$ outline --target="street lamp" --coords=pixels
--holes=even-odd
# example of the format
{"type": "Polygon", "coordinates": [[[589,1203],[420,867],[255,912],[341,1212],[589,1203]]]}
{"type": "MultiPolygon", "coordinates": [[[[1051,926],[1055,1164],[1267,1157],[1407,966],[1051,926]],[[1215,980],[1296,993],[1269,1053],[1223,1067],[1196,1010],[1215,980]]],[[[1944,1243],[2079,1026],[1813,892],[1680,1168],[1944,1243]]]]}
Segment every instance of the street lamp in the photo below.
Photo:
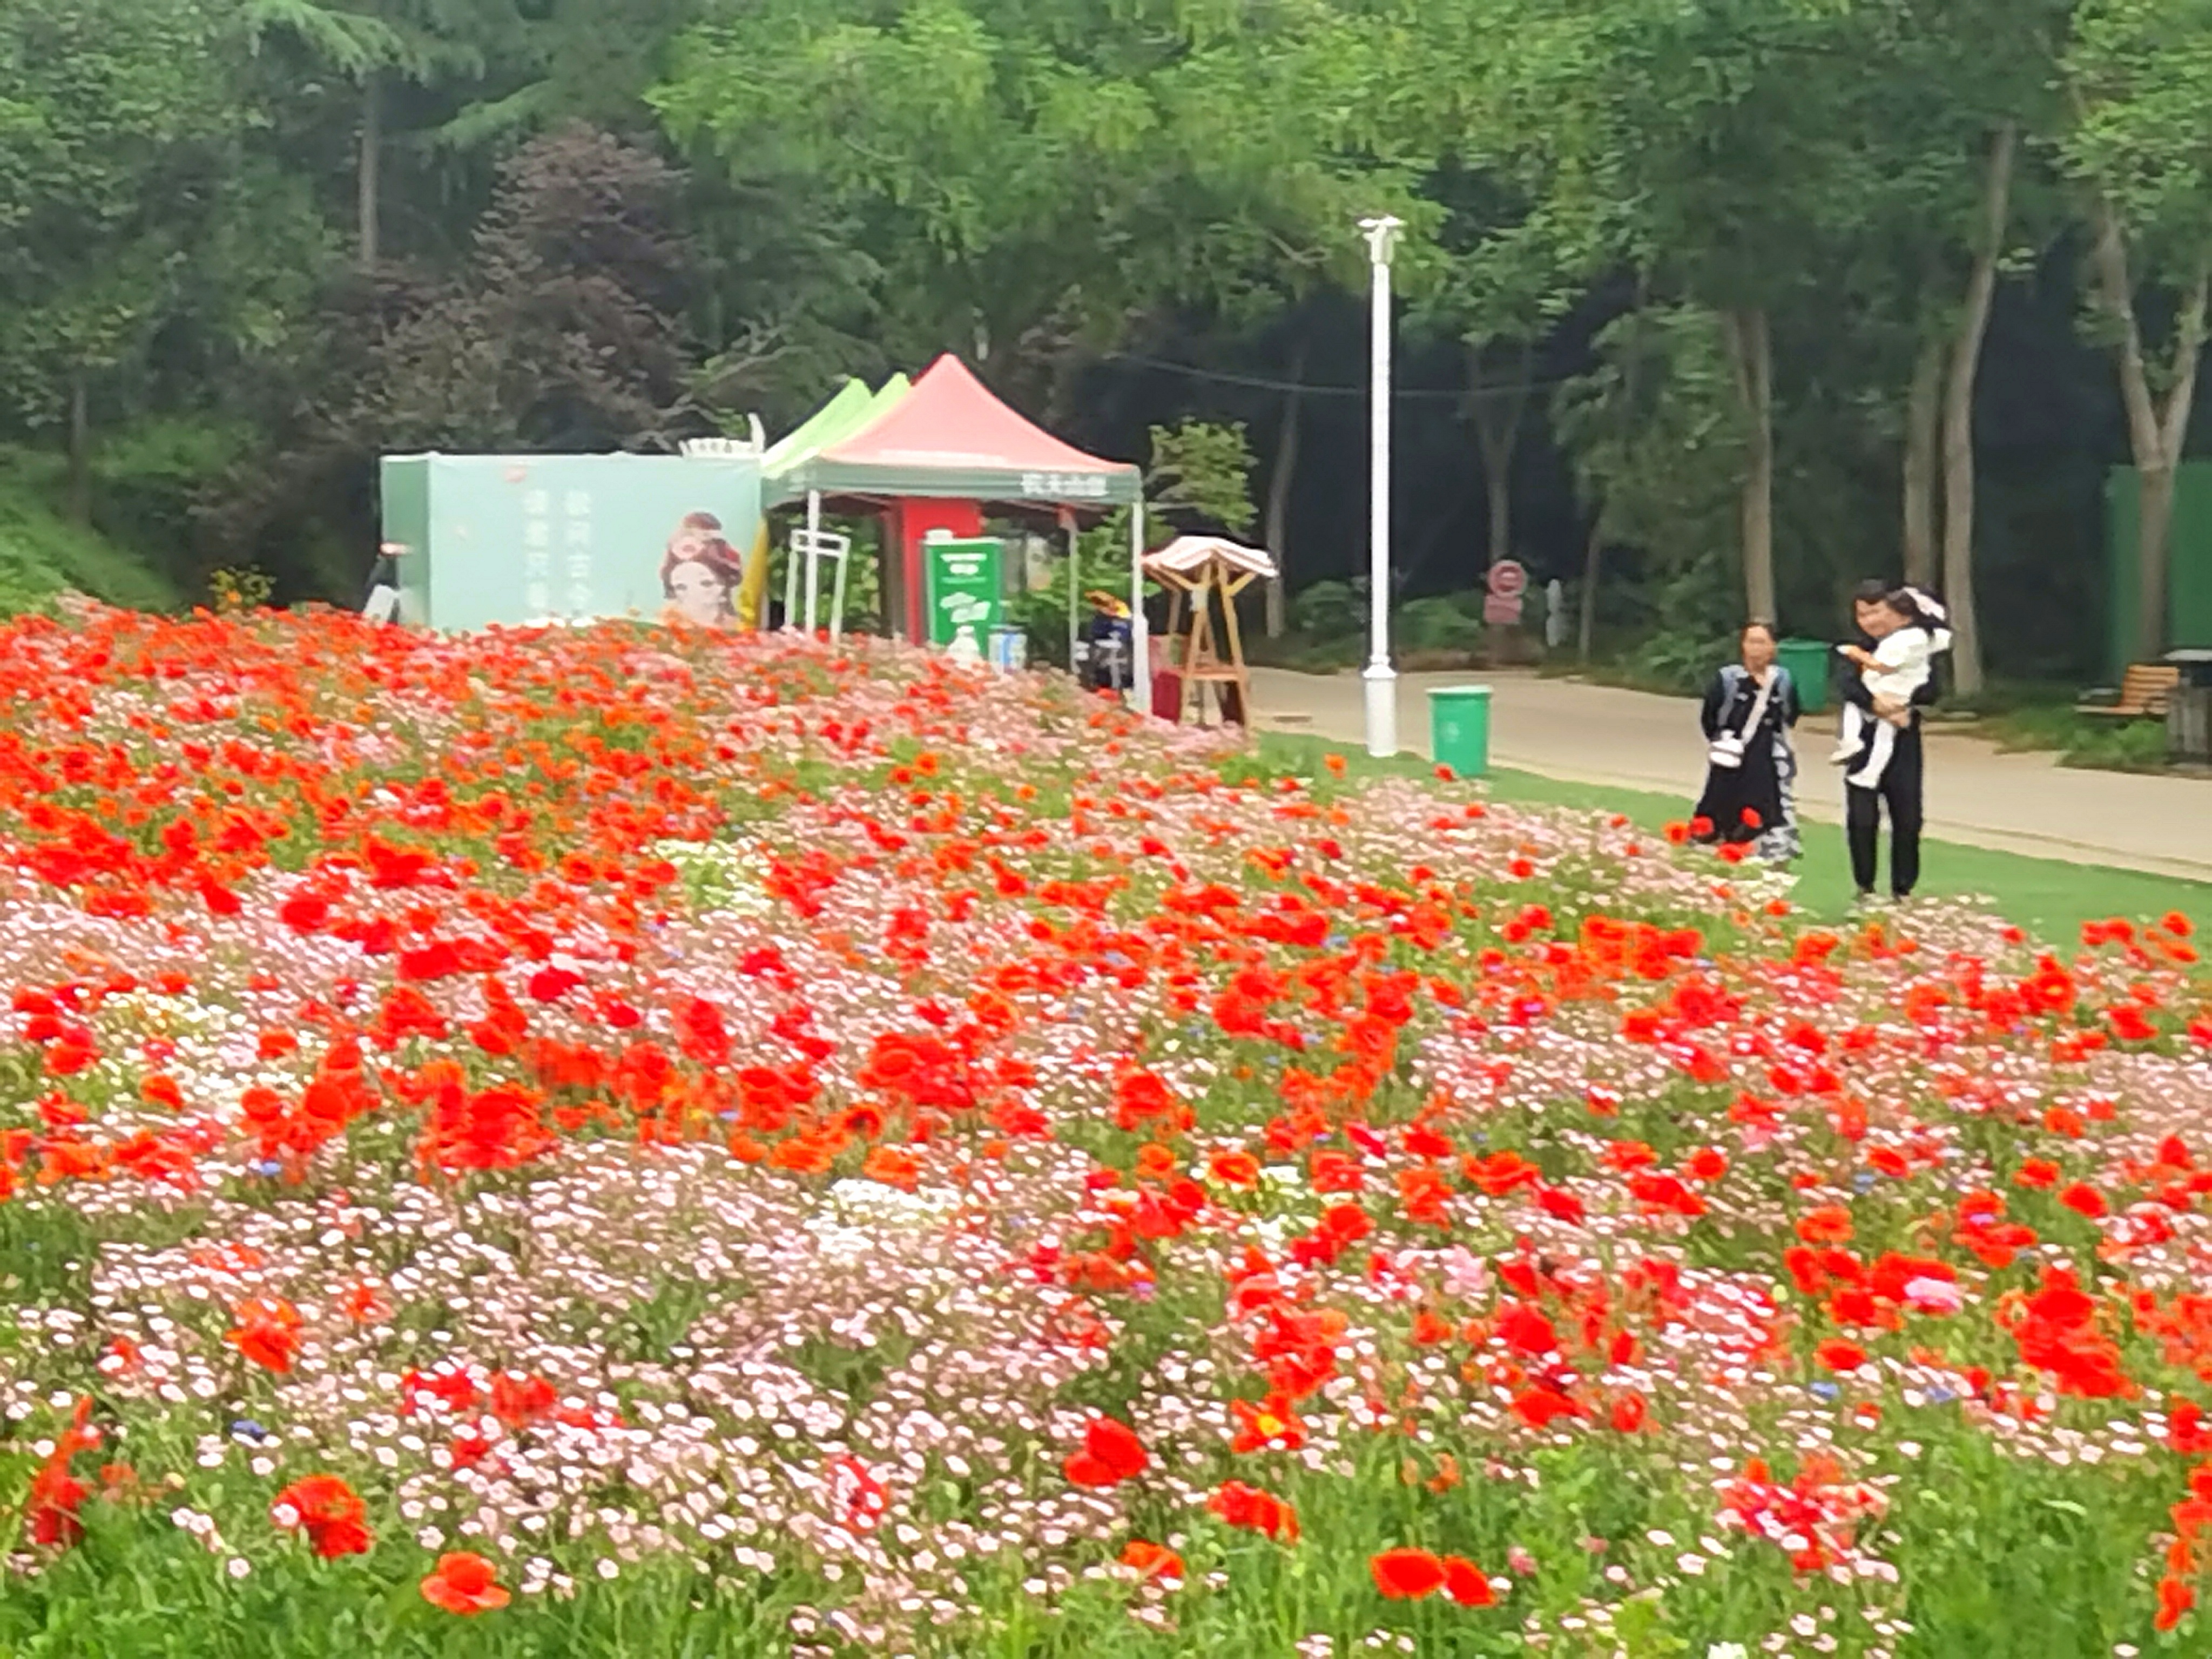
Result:
{"type": "Polygon", "coordinates": [[[1389,640],[1391,365],[1391,259],[1403,222],[1388,215],[1362,220],[1359,226],[1367,241],[1371,267],[1370,426],[1370,658],[1364,674],[1367,748],[1371,757],[1386,757],[1396,754],[1396,673],[1391,665],[1389,640]]]}

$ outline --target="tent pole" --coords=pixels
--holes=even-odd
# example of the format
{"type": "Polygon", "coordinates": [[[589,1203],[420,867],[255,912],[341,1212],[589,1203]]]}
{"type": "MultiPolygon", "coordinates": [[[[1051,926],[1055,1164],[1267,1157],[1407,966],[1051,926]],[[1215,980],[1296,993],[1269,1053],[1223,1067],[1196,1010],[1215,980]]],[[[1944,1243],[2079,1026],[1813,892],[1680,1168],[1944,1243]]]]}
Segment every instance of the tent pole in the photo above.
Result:
{"type": "Polygon", "coordinates": [[[1131,518],[1132,705],[1141,710],[1149,708],[1150,693],[1147,625],[1144,606],[1144,577],[1142,565],[1145,541],[1145,505],[1140,496],[1133,505],[1131,518]]]}
{"type": "Polygon", "coordinates": [[[799,623],[798,587],[799,575],[800,556],[795,538],[787,548],[787,562],[782,629],[787,632],[794,630],[799,623]]]}
{"type": "Polygon", "coordinates": [[[845,609],[851,548],[848,540],[838,556],[833,590],[833,597],[829,623],[830,641],[834,645],[841,641],[845,609]]]}
{"type": "Polygon", "coordinates": [[[1080,681],[1080,664],[1079,660],[1079,609],[1081,602],[1079,530],[1073,514],[1067,514],[1064,520],[1066,539],[1069,599],[1068,651],[1070,672],[1080,681]]]}
{"type": "Polygon", "coordinates": [[[821,498],[819,491],[810,489],[807,499],[807,544],[805,551],[805,630],[811,636],[815,633],[817,624],[818,559],[817,550],[820,527],[821,498]]]}

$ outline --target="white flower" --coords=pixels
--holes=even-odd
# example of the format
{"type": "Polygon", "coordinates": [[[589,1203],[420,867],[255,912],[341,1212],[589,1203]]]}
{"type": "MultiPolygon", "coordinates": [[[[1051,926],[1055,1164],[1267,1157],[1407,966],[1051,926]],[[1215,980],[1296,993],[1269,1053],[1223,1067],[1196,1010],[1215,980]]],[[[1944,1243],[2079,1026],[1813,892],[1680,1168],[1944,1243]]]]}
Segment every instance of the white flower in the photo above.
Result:
{"type": "Polygon", "coordinates": [[[1723,1642],[1710,1644],[1705,1659],[1748,1659],[1748,1651],[1744,1644],[1734,1642],[1723,1642]]]}

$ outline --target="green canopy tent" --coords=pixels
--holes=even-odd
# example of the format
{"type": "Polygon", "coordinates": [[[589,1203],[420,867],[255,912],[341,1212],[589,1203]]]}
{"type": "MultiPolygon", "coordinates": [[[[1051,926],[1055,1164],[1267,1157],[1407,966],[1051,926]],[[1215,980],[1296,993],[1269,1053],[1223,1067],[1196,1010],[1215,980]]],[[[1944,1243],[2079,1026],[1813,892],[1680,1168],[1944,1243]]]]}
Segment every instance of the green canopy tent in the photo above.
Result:
{"type": "MultiPolygon", "coordinates": [[[[823,450],[872,423],[902,400],[912,387],[907,376],[900,373],[872,392],[864,381],[850,377],[820,409],[766,451],[761,465],[763,511],[806,497],[808,511],[803,548],[806,574],[807,625],[811,631],[818,550],[822,543],[818,499],[793,481],[800,470],[823,450]]],[[[794,556],[787,562],[785,590],[785,614],[787,625],[798,619],[800,558],[794,556]]],[[[766,532],[758,551],[762,572],[757,592],[751,592],[751,622],[760,626],[759,608],[765,597],[766,532]]],[[[842,617],[847,571],[841,555],[832,615],[842,617]]]]}
{"type": "Polygon", "coordinates": [[[782,505],[803,497],[805,489],[793,481],[797,472],[819,452],[868,425],[902,399],[911,387],[907,375],[896,374],[874,392],[861,380],[850,377],[823,406],[764,453],[762,471],[764,505],[782,505]]]}

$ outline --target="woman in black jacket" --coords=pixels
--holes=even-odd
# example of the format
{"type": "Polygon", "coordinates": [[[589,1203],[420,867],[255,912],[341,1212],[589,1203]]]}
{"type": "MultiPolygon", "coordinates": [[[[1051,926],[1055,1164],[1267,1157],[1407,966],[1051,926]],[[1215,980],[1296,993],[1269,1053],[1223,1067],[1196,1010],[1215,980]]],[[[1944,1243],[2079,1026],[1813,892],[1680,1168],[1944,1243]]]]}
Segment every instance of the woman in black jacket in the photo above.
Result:
{"type": "MultiPolygon", "coordinates": [[[[1921,712],[1936,698],[1936,682],[1932,676],[1904,707],[1881,704],[1864,684],[1862,669],[1848,657],[1838,659],[1837,690],[1841,701],[1856,706],[1873,719],[1888,719],[1899,728],[1890,759],[1875,785],[1865,788],[1845,780],[1846,841],[1861,903],[1875,896],[1881,819],[1886,807],[1891,830],[1890,889],[1899,902],[1911,897],[1920,878],[1920,843],[1924,818],[1924,757],[1921,712]]],[[[1892,604],[1892,589],[1877,580],[1861,584],[1854,597],[1854,615],[1862,648],[1870,649],[1904,623],[1903,611],[1892,604]]]]}
{"type": "Polygon", "coordinates": [[[1787,670],[1777,664],[1775,633],[1766,623],[1755,621],[1746,627],[1741,640],[1741,662],[1721,667],[1707,688],[1701,709],[1701,726],[1707,741],[1709,763],[1704,791],[1697,805],[1693,829],[1701,840],[1751,847],[1762,860],[1780,864],[1793,860],[1800,850],[1793,791],[1797,763],[1788,738],[1801,713],[1798,692],[1787,670]]]}

